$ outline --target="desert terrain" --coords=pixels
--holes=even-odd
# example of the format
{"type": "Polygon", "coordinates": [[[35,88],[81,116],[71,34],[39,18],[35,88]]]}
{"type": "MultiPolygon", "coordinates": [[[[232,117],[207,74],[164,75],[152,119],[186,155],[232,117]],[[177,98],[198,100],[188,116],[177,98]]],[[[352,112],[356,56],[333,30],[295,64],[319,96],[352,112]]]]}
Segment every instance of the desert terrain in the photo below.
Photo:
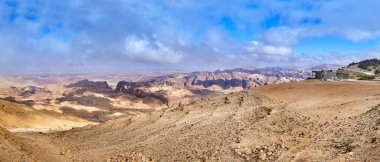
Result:
{"type": "Polygon", "coordinates": [[[243,91],[201,98],[186,104],[176,106],[134,116],[110,120],[96,125],[90,125],[65,131],[52,131],[43,133],[25,132],[11,133],[5,129],[1,129],[1,140],[0,147],[1,161],[148,161],[380,161],[380,117],[380,96],[378,90],[380,86],[380,82],[374,81],[343,81],[337,82],[315,81],[294,82],[265,86],[243,91]]]}
{"type": "MultiPolygon", "coordinates": [[[[0,126],[15,132],[33,130],[39,132],[46,132],[50,130],[65,130],[90,124],[98,124],[113,119],[139,115],[163,109],[172,108],[188,104],[195,100],[208,96],[215,96],[266,85],[300,81],[309,76],[312,68],[299,69],[277,68],[266,68],[262,69],[252,68],[248,69],[238,68],[234,69],[218,70],[214,72],[196,72],[188,73],[162,72],[138,74],[37,74],[11,75],[0,75],[0,79],[3,83],[0,87],[0,111],[4,116],[0,122],[0,126]]],[[[324,67],[338,67],[335,65],[325,65],[324,67]]]]}
{"type": "Polygon", "coordinates": [[[240,0],[236,1],[206,0],[143,0],[0,0],[0,162],[233,162],[380,162],[380,22],[376,14],[380,9],[380,1],[363,0],[359,3],[354,0],[304,0],[300,1],[280,0],[240,0]]]}

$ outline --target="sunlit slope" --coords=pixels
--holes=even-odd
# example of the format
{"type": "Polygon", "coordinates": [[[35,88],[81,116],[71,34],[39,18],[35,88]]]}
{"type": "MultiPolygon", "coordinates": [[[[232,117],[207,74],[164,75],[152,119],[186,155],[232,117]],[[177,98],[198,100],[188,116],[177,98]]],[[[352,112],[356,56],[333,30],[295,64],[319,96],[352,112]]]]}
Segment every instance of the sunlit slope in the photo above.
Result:
{"type": "Polygon", "coordinates": [[[23,104],[5,101],[6,100],[0,100],[0,126],[8,129],[21,128],[45,129],[60,130],[65,129],[69,129],[72,127],[81,127],[91,123],[90,122],[76,117],[68,116],[63,115],[56,112],[45,110],[37,110],[33,108],[23,104]]]}
{"type": "Polygon", "coordinates": [[[380,82],[301,82],[262,87],[253,91],[246,91],[213,97],[195,101],[191,104],[124,119],[112,120],[99,125],[72,130],[51,135],[55,145],[64,150],[77,150],[68,154],[76,160],[83,159],[91,161],[114,159],[128,159],[136,155],[159,161],[199,161],[203,160],[218,161],[327,161],[337,161],[346,159],[349,161],[380,160],[378,153],[380,140],[379,124],[380,106],[380,97],[377,91],[380,86],[380,82]]]}

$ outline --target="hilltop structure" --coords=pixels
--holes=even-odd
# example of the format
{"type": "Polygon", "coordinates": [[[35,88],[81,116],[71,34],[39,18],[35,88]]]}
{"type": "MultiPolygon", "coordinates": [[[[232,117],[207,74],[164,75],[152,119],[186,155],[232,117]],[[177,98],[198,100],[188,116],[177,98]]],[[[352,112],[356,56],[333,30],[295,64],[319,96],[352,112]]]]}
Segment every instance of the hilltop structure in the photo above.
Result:
{"type": "Polygon", "coordinates": [[[321,80],[335,79],[336,77],[336,72],[335,72],[332,70],[322,70],[320,71],[312,71],[312,78],[310,79],[323,79],[321,80]]]}

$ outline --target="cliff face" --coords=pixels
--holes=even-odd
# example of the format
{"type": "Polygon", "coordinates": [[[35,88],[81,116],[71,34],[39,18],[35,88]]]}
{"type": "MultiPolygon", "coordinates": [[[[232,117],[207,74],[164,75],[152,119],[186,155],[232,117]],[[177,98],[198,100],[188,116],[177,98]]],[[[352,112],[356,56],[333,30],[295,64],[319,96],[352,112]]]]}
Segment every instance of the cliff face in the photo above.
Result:
{"type": "Polygon", "coordinates": [[[151,98],[160,100],[162,103],[167,105],[168,104],[168,100],[165,94],[158,92],[151,92],[146,90],[144,86],[144,84],[135,83],[131,82],[121,81],[117,84],[115,91],[120,92],[126,93],[133,96],[140,98],[151,98]]]}
{"type": "Polygon", "coordinates": [[[72,84],[67,85],[66,87],[69,88],[88,88],[92,89],[90,88],[97,89],[111,89],[111,88],[106,81],[90,81],[87,79],[83,80],[82,80],[72,84]]]}
{"type": "Polygon", "coordinates": [[[120,92],[140,98],[152,98],[160,100],[164,104],[170,107],[173,105],[187,103],[182,99],[202,96],[206,94],[211,95],[230,92],[243,89],[247,89],[266,85],[290,82],[296,82],[302,80],[308,76],[308,73],[301,70],[295,71],[291,71],[287,69],[283,69],[253,70],[247,70],[237,69],[237,71],[233,70],[210,72],[196,72],[184,74],[180,74],[157,77],[151,80],[142,82],[134,82],[120,81],[116,86],[115,91],[120,92]]]}
{"type": "Polygon", "coordinates": [[[302,68],[282,68],[278,67],[272,68],[239,68],[222,70],[218,70],[214,72],[198,72],[186,73],[171,75],[156,77],[148,81],[140,82],[132,82],[120,81],[116,88],[117,91],[124,91],[126,87],[130,88],[141,87],[149,87],[161,85],[172,86],[178,88],[190,88],[194,87],[203,88],[208,88],[213,86],[217,86],[223,89],[236,88],[240,88],[247,89],[261,86],[266,85],[290,82],[296,82],[307,78],[311,76],[311,70],[320,70],[324,69],[329,70],[336,70],[341,65],[325,64],[317,66],[302,68]]]}
{"type": "Polygon", "coordinates": [[[116,86],[116,91],[126,93],[140,98],[149,97],[155,98],[160,100],[164,103],[171,105],[172,98],[178,98],[186,96],[193,96],[198,94],[214,94],[228,92],[233,89],[248,89],[261,86],[275,84],[300,81],[308,77],[310,77],[312,68],[313,69],[327,68],[324,65],[319,67],[307,68],[300,69],[294,68],[266,68],[262,69],[252,68],[245,69],[241,68],[222,70],[218,70],[214,72],[197,72],[169,75],[157,77],[147,81],[139,82],[134,82],[120,81],[116,86]]]}
{"type": "Polygon", "coordinates": [[[242,70],[235,72],[230,70],[226,72],[221,71],[213,72],[196,72],[188,74],[168,77],[155,82],[157,84],[161,83],[166,85],[178,87],[191,87],[196,86],[204,88],[208,88],[212,86],[217,86],[223,89],[235,88],[238,87],[246,89],[252,88],[265,85],[282,83],[287,82],[295,82],[306,78],[309,74],[303,71],[287,71],[281,70],[273,71],[275,70],[267,71],[262,71],[240,72],[242,70]]]}
{"type": "Polygon", "coordinates": [[[90,92],[99,93],[103,95],[114,97],[115,96],[125,96],[131,100],[135,99],[140,100],[144,103],[155,103],[169,107],[174,105],[187,103],[194,98],[204,97],[204,95],[215,95],[223,93],[228,93],[261,86],[275,84],[291,82],[297,82],[311,76],[311,70],[326,68],[326,66],[319,66],[321,67],[303,68],[266,68],[262,69],[252,68],[246,69],[242,68],[222,70],[218,70],[214,72],[201,72],[183,73],[170,75],[158,76],[148,80],[132,82],[133,81],[119,81],[114,90],[109,86],[107,82],[83,80],[66,86],[68,88],[72,88],[72,90],[67,93],[69,97],[75,94],[80,95],[90,92]]]}

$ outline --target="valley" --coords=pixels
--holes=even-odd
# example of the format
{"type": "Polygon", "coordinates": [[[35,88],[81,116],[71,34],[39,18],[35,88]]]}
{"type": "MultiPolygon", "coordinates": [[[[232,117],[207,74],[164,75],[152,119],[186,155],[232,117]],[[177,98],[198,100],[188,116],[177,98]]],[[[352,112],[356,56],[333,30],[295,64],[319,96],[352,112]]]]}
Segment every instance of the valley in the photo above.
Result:
{"type": "Polygon", "coordinates": [[[34,126],[21,124],[10,126],[0,123],[4,128],[14,129],[44,131],[50,130],[64,130],[79,126],[90,124],[98,124],[113,119],[143,114],[163,109],[176,107],[188,104],[198,99],[209,96],[216,96],[267,85],[291,82],[298,82],[307,78],[310,74],[312,69],[332,67],[339,67],[336,65],[323,65],[318,67],[293,69],[291,68],[250,68],[246,69],[242,68],[219,70],[212,72],[175,73],[167,74],[164,73],[150,74],[100,75],[80,74],[11,75],[2,75],[0,79],[4,81],[0,88],[0,101],[5,103],[6,109],[0,110],[7,118],[8,116],[14,120],[23,118],[22,113],[27,121],[30,118],[48,118],[56,118],[56,116],[68,117],[67,120],[62,118],[59,125],[50,124],[50,126],[46,125],[34,126]],[[5,111],[9,109],[14,112],[5,111]],[[80,123],[73,123],[74,120],[80,123]]]}
{"type": "MultiPolygon", "coordinates": [[[[305,80],[310,75],[312,70],[286,71],[271,68],[253,71],[241,68],[226,71],[185,73],[159,76],[129,77],[120,81],[119,77],[105,81],[93,76],[91,80],[71,77],[46,76],[42,79],[37,76],[23,80],[18,78],[16,86],[3,86],[0,113],[2,117],[0,121],[1,133],[3,140],[0,144],[1,161],[8,159],[15,161],[27,160],[32,161],[184,161],[191,161],[355,161],[359,160],[377,161],[380,157],[377,153],[380,142],[379,121],[380,109],[379,94],[380,82],[374,81],[346,80],[335,81],[305,80]],[[258,85],[249,87],[248,81],[258,85]],[[48,84],[44,81],[47,77],[52,82],[48,84]],[[257,76],[262,76],[252,80],[248,79],[257,76]]],[[[8,76],[7,80],[16,79],[8,76]]]]}
{"type": "MultiPolygon", "coordinates": [[[[337,82],[305,81],[294,83],[288,83],[266,86],[244,91],[198,99],[189,104],[159,110],[141,115],[107,121],[101,124],[88,126],[65,131],[45,133],[18,133],[12,136],[34,143],[38,142],[36,147],[40,148],[47,146],[51,147],[49,154],[34,155],[36,161],[44,161],[48,158],[54,158],[58,161],[121,161],[125,160],[144,161],[173,161],[186,159],[190,161],[238,161],[242,160],[255,161],[349,161],[364,160],[375,161],[379,160],[378,150],[380,135],[378,122],[379,118],[379,96],[377,90],[380,86],[378,82],[347,81],[337,82]]],[[[24,153],[20,149],[19,154],[24,153]]]]}
{"type": "Polygon", "coordinates": [[[380,24],[376,15],[380,8],[380,1],[329,0],[307,1],[271,0],[207,1],[185,0],[63,0],[0,0],[0,162],[239,162],[380,162],[380,24]]]}

